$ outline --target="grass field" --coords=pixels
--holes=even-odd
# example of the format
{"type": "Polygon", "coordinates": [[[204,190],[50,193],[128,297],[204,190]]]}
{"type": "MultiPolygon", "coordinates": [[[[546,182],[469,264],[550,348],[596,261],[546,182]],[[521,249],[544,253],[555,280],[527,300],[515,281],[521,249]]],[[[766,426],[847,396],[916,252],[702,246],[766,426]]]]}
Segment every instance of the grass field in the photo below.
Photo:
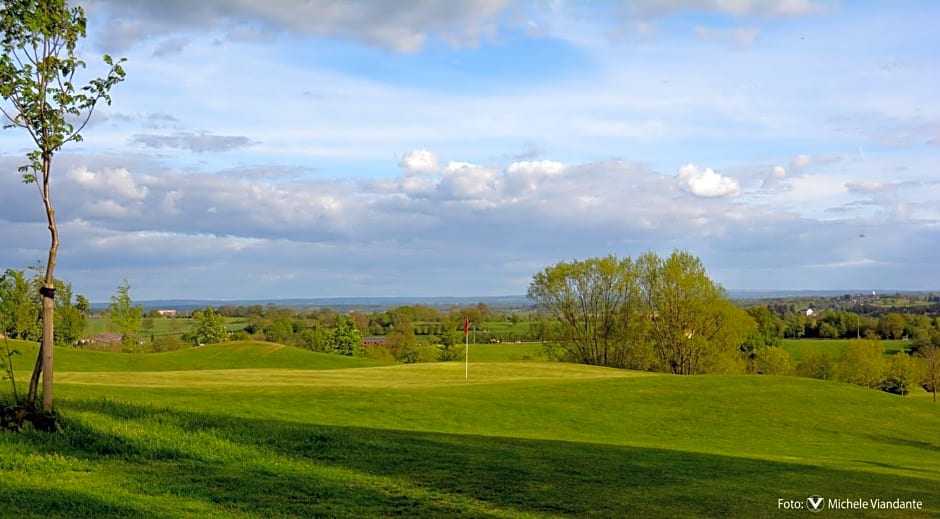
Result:
{"type": "MultiPolygon", "coordinates": [[[[783,348],[790,352],[794,363],[798,363],[807,351],[825,351],[838,358],[849,341],[845,339],[783,339],[783,348]]],[[[908,350],[912,345],[910,341],[898,340],[883,340],[879,342],[884,346],[886,356],[894,355],[902,350],[908,350]]]]}
{"type": "MultiPolygon", "coordinates": [[[[153,323],[152,328],[141,328],[140,336],[147,338],[152,334],[156,336],[174,335],[179,336],[190,331],[192,327],[192,319],[187,317],[168,318],[164,317],[158,317],[147,320],[153,323]]],[[[87,320],[85,331],[87,336],[92,337],[100,333],[111,332],[117,332],[117,328],[113,325],[107,317],[94,317],[87,320]]],[[[225,318],[226,326],[230,332],[244,329],[246,322],[245,318],[225,318]]]]}
{"type": "Polygon", "coordinates": [[[514,354],[472,347],[469,381],[461,363],[383,366],[263,344],[242,343],[160,354],[130,355],[63,350],[58,356],[57,401],[66,426],[60,434],[0,434],[0,468],[16,477],[0,478],[0,511],[16,511],[16,517],[683,517],[800,517],[807,512],[778,509],[778,498],[805,502],[807,497],[913,499],[924,502],[923,511],[825,511],[827,517],[927,517],[940,515],[940,408],[926,399],[903,398],[839,383],[788,377],[734,376],[667,376],[559,363],[482,361],[514,354]]]}
{"type": "Polygon", "coordinates": [[[475,362],[522,361],[535,360],[544,360],[543,345],[540,343],[506,343],[502,344],[487,344],[483,345],[471,344],[469,354],[471,359],[475,362]]]}

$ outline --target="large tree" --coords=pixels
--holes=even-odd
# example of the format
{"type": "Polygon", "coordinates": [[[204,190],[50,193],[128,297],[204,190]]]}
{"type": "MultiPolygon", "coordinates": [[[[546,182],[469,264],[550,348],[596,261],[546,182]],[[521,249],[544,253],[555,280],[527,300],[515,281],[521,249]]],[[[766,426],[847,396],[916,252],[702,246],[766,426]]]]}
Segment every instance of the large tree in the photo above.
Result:
{"type": "Polygon", "coordinates": [[[746,337],[756,329],[753,319],[729,301],[723,289],[709,278],[701,261],[687,252],[675,251],[666,259],[649,252],[638,259],[640,289],[646,312],[650,320],[650,336],[655,348],[661,370],[679,374],[695,374],[726,370],[730,364],[736,361],[739,349],[746,337]]]}
{"type": "Polygon", "coordinates": [[[606,257],[558,263],[535,274],[526,295],[534,301],[539,309],[558,323],[545,329],[548,348],[562,352],[561,358],[579,363],[624,368],[647,369],[651,361],[645,335],[646,321],[641,311],[635,265],[630,258],[620,259],[612,255],[606,257]]]}
{"type": "Polygon", "coordinates": [[[103,101],[110,104],[110,89],[124,79],[123,59],[116,61],[106,54],[103,59],[109,70],[105,76],[89,80],[84,86],[76,87],[76,73],[85,68],[85,63],[75,53],[78,40],[86,36],[86,19],[81,7],[69,7],[66,0],[4,0],[0,9],[0,32],[2,36],[2,55],[0,59],[0,95],[6,103],[0,109],[6,120],[5,127],[24,129],[36,147],[26,155],[27,163],[19,168],[25,182],[38,185],[51,238],[41,292],[43,313],[42,342],[30,385],[27,404],[34,408],[41,374],[42,380],[42,407],[49,412],[53,409],[53,358],[55,291],[54,274],[59,244],[59,237],[50,189],[53,157],[67,142],[77,142],[97,103],[103,101]]]}

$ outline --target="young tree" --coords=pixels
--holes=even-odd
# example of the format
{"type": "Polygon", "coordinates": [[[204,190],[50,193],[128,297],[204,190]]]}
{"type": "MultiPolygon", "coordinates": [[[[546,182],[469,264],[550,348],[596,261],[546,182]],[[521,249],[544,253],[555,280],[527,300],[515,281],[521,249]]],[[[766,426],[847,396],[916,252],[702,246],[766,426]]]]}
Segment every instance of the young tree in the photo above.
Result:
{"type": "Polygon", "coordinates": [[[849,340],[849,342],[838,365],[839,376],[843,381],[869,388],[880,388],[884,380],[886,365],[883,355],[884,349],[880,342],[874,340],[860,339],[849,340]]]}
{"type": "Polygon", "coordinates": [[[0,28],[2,51],[0,58],[0,95],[7,104],[0,109],[7,122],[5,128],[22,128],[29,136],[36,147],[26,155],[27,164],[19,168],[25,183],[37,183],[44,207],[50,235],[50,244],[41,294],[42,298],[42,341],[29,389],[27,405],[34,408],[41,374],[43,391],[42,406],[47,411],[53,410],[53,358],[55,291],[54,272],[59,244],[59,235],[50,191],[53,156],[67,143],[81,141],[81,133],[98,102],[112,102],[109,93],[112,87],[124,79],[123,59],[116,61],[106,54],[103,59],[109,70],[105,77],[92,79],[83,87],[76,87],[75,74],[86,66],[75,54],[77,41],[86,35],[86,19],[80,7],[70,8],[65,0],[5,0],[0,8],[0,28]]]}
{"type": "Polygon", "coordinates": [[[0,278],[0,312],[3,316],[3,328],[0,332],[11,338],[33,341],[39,340],[41,330],[40,321],[40,306],[39,295],[32,289],[32,285],[24,270],[8,269],[0,278]]]}
{"type": "Polygon", "coordinates": [[[55,316],[55,327],[54,334],[56,346],[74,346],[84,334],[87,321],[87,300],[79,294],[74,305],[72,301],[72,288],[71,283],[56,281],[57,290],[55,296],[56,303],[55,316]]]}
{"type": "Polygon", "coordinates": [[[905,352],[901,351],[893,356],[888,362],[884,377],[882,389],[887,392],[905,396],[915,387],[922,378],[922,374],[921,367],[916,360],[905,352]]]}
{"type": "Polygon", "coordinates": [[[227,341],[229,337],[229,333],[226,327],[225,318],[211,307],[208,307],[204,310],[194,312],[192,318],[192,330],[191,334],[196,345],[211,344],[219,343],[227,341]]]}
{"type": "Polygon", "coordinates": [[[940,385],[940,347],[933,344],[929,344],[918,349],[917,356],[921,358],[923,362],[923,385],[928,391],[932,392],[933,398],[933,402],[936,403],[938,385],[940,385]]]}
{"type": "Polygon", "coordinates": [[[126,278],[122,284],[117,287],[117,294],[111,296],[111,302],[109,306],[109,318],[122,336],[121,341],[126,350],[136,348],[139,342],[139,337],[143,315],[143,310],[141,306],[134,306],[129,294],[130,286],[126,278]]]}
{"type": "Polygon", "coordinates": [[[356,327],[354,321],[345,315],[337,319],[336,327],[332,331],[332,341],[333,351],[342,355],[353,356],[361,354],[362,344],[361,333],[356,327]]]}

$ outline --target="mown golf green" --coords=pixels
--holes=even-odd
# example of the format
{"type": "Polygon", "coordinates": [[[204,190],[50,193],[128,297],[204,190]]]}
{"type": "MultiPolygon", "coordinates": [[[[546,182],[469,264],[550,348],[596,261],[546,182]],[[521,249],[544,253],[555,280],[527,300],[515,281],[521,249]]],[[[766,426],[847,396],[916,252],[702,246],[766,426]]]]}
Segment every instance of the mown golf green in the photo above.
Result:
{"type": "Polygon", "coordinates": [[[0,434],[0,511],[16,517],[757,517],[800,517],[808,512],[782,508],[780,500],[805,504],[807,497],[922,501],[923,510],[826,510],[826,516],[923,517],[940,515],[940,408],[926,399],[904,398],[839,383],[789,377],[735,376],[668,376],[567,364],[526,361],[472,363],[466,380],[463,362],[413,365],[386,365],[262,344],[242,343],[159,354],[107,354],[65,350],[57,353],[57,404],[63,419],[63,431],[53,435],[30,431],[0,434]]]}

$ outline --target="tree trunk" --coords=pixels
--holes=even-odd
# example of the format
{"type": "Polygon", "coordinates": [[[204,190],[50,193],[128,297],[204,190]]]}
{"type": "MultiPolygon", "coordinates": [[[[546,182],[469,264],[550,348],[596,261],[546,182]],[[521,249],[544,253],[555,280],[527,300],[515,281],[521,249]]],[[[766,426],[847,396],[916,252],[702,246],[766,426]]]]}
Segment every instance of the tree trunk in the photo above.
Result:
{"type": "Polygon", "coordinates": [[[36,388],[40,375],[42,379],[42,408],[46,411],[53,411],[54,381],[53,357],[54,351],[54,317],[55,299],[54,270],[59,242],[54,210],[52,204],[50,193],[50,172],[52,157],[52,153],[43,153],[42,158],[42,196],[47,218],[51,239],[43,286],[40,290],[42,297],[42,319],[43,325],[42,340],[38,359],[32,375],[28,400],[29,405],[35,406],[36,388]]]}

